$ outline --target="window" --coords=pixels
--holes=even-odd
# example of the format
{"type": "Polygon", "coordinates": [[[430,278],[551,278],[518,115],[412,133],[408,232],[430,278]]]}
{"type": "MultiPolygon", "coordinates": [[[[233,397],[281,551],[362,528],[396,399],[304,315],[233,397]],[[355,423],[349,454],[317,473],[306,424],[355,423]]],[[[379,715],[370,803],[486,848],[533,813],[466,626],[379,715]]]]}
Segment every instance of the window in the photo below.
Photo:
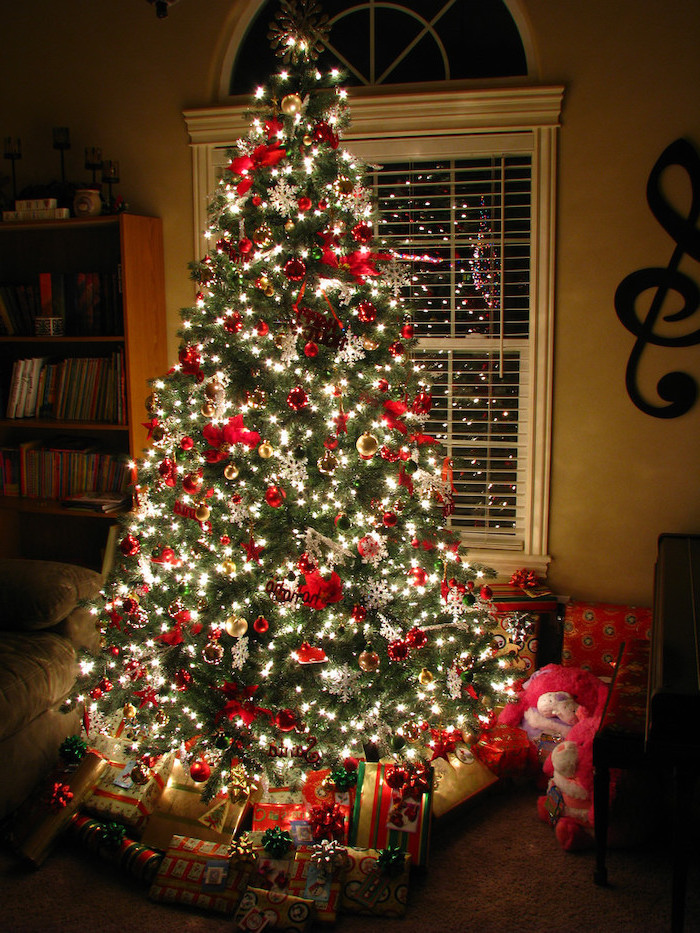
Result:
{"type": "MultiPolygon", "coordinates": [[[[421,353],[433,376],[433,406],[427,431],[443,439],[455,489],[455,511],[449,520],[468,548],[470,556],[507,575],[524,566],[546,576],[551,414],[555,163],[562,88],[524,86],[466,90],[449,82],[436,91],[428,87],[391,93],[387,87],[351,94],[352,123],[342,143],[373,166],[368,179],[375,187],[383,235],[397,251],[410,257],[411,281],[409,299],[421,353]]],[[[206,200],[227,160],[225,151],[247,132],[246,104],[185,112],[192,147],[197,256],[205,254],[206,200]]],[[[480,5],[430,1],[418,16],[401,4],[337,2],[336,19],[346,12],[375,16],[375,26],[382,22],[379,8],[396,9],[412,18],[408,27],[446,51],[444,80],[454,77],[453,60],[459,47],[448,39],[457,9],[480,5]]],[[[374,86],[378,73],[370,47],[368,67],[376,79],[356,82],[374,86]]],[[[521,74],[506,63],[501,74],[521,74]]],[[[489,0],[491,10],[508,5],[489,0]]],[[[264,78],[277,64],[272,60],[264,78]]]]}

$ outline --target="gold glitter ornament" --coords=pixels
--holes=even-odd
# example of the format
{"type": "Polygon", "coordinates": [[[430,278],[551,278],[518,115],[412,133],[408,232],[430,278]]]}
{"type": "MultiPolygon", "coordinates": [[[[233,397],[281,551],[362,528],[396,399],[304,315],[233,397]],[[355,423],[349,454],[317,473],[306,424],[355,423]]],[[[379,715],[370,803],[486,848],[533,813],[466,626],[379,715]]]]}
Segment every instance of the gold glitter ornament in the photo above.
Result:
{"type": "Polygon", "coordinates": [[[203,659],[206,663],[213,664],[218,664],[223,659],[224,653],[224,648],[217,639],[207,642],[202,650],[203,659]]]}
{"type": "Polygon", "coordinates": [[[127,703],[123,708],[123,715],[125,719],[133,719],[136,715],[137,710],[135,706],[131,703],[127,703]]]}
{"type": "Polygon", "coordinates": [[[222,563],[222,568],[225,574],[229,576],[233,576],[236,572],[236,565],[232,560],[227,560],[222,563]]]}
{"type": "Polygon", "coordinates": [[[224,624],[224,628],[229,636],[239,638],[246,634],[248,627],[248,623],[243,617],[232,615],[225,620],[224,624]]]}
{"type": "Polygon", "coordinates": [[[373,672],[379,667],[379,657],[377,653],[370,649],[367,649],[358,655],[358,666],[365,672],[373,672]]]}
{"type": "Polygon", "coordinates": [[[209,507],[205,503],[200,503],[195,510],[195,516],[198,521],[203,522],[208,520],[210,516],[211,512],[209,507]]]}

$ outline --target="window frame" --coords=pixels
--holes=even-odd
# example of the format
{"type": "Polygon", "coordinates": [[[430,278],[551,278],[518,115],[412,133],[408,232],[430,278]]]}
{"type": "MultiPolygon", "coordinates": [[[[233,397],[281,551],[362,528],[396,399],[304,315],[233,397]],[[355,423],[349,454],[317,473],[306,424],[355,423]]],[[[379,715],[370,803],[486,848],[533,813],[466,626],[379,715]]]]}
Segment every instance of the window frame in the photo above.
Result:
{"type": "MultiPolygon", "coordinates": [[[[506,577],[524,566],[545,578],[549,562],[548,533],[552,413],[556,195],[558,133],[564,89],[560,86],[463,89],[373,94],[349,91],[352,123],[343,136],[343,145],[366,158],[390,160],[392,152],[405,156],[410,139],[411,152],[427,154],[436,145],[461,157],[518,144],[531,153],[532,162],[531,267],[530,288],[531,326],[528,344],[530,381],[527,426],[528,465],[524,482],[525,528],[523,550],[488,547],[468,547],[468,559],[490,566],[506,577]]],[[[208,224],[207,202],[217,183],[215,151],[230,147],[249,131],[248,102],[240,104],[187,110],[183,113],[192,152],[192,183],[194,230],[194,256],[201,257],[208,249],[204,233],[208,224]]]]}

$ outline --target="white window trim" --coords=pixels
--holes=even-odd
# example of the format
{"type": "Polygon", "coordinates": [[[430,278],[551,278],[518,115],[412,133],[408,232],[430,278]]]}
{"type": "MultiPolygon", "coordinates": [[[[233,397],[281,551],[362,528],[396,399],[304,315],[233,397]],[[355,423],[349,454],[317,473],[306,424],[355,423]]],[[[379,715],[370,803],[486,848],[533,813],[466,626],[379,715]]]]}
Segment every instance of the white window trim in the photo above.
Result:
{"type": "MultiPolygon", "coordinates": [[[[526,533],[523,551],[469,548],[469,559],[495,568],[503,578],[526,566],[544,579],[550,559],[548,552],[548,529],[552,406],[556,185],[557,139],[563,95],[562,86],[455,90],[368,95],[350,92],[352,123],[343,136],[343,144],[362,155],[377,151],[376,143],[382,140],[385,159],[394,147],[407,152],[401,141],[409,137],[414,151],[420,151],[421,139],[434,143],[436,137],[445,137],[446,150],[459,145],[459,137],[469,136],[469,155],[478,150],[480,134],[518,134],[532,154],[532,209],[531,226],[533,265],[531,280],[532,327],[529,340],[531,383],[531,409],[528,424],[529,463],[526,484],[526,533]]],[[[184,111],[184,116],[192,150],[194,231],[194,255],[200,257],[206,253],[207,203],[216,186],[214,152],[248,133],[249,125],[247,104],[184,111]]]]}

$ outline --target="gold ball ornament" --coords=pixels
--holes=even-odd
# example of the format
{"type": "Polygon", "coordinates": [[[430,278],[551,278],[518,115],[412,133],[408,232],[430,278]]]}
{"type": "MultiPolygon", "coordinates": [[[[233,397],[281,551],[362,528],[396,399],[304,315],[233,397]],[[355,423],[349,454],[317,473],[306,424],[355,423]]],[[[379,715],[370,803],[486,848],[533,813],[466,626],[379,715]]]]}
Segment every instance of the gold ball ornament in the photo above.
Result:
{"type": "Polygon", "coordinates": [[[195,516],[197,520],[201,522],[206,521],[209,519],[211,512],[210,508],[204,503],[200,503],[195,510],[195,516]]]}
{"type": "Polygon", "coordinates": [[[152,440],[157,443],[163,440],[165,436],[165,431],[164,427],[160,425],[156,425],[152,430],[151,435],[152,440]]]}
{"type": "Polygon", "coordinates": [[[210,401],[206,401],[201,408],[201,412],[203,416],[210,418],[216,413],[216,406],[210,401]]]}
{"type": "Polygon", "coordinates": [[[136,715],[137,711],[135,706],[131,703],[127,703],[123,708],[123,715],[125,719],[133,719],[136,715]]]}
{"type": "Polygon", "coordinates": [[[273,448],[271,444],[267,441],[263,441],[258,448],[258,453],[261,458],[265,459],[269,459],[273,454],[273,448]]]}
{"type": "Polygon", "coordinates": [[[372,351],[377,349],[379,345],[378,341],[375,340],[368,336],[363,338],[363,348],[368,351],[372,351]]]}
{"type": "Polygon", "coordinates": [[[290,232],[294,229],[295,225],[293,221],[290,219],[285,222],[284,227],[284,228],[286,232],[290,232]]]}
{"type": "Polygon", "coordinates": [[[300,112],[303,103],[300,95],[293,93],[284,96],[281,101],[280,106],[283,113],[288,116],[293,116],[300,112]]]}
{"type": "Polygon", "coordinates": [[[313,141],[313,140],[312,136],[307,134],[308,135],[304,135],[303,140],[302,139],[304,146],[308,146],[312,145],[313,141]]]}
{"type": "Polygon", "coordinates": [[[419,683],[423,685],[428,685],[433,682],[434,676],[432,672],[426,668],[422,668],[422,669],[418,677],[419,683]]]}
{"type": "Polygon", "coordinates": [[[317,465],[320,472],[326,475],[332,475],[335,471],[338,465],[338,461],[334,454],[330,450],[326,450],[320,459],[317,460],[317,465]]]}
{"type": "Polygon", "coordinates": [[[379,667],[379,657],[377,653],[370,649],[365,649],[358,657],[358,666],[365,672],[373,672],[379,667]]]}
{"type": "Polygon", "coordinates": [[[263,224],[255,230],[252,237],[253,240],[256,245],[262,248],[266,248],[271,245],[273,239],[272,228],[267,224],[263,224]]]}
{"type": "Polygon", "coordinates": [[[377,452],[379,445],[377,438],[369,432],[364,432],[358,439],[356,443],[356,448],[363,459],[371,459],[377,452]]]}
{"type": "Polygon", "coordinates": [[[222,563],[222,568],[225,574],[231,577],[236,574],[236,565],[232,560],[227,560],[222,563]]]}
{"type": "Polygon", "coordinates": [[[206,384],[205,389],[205,393],[206,397],[212,400],[216,398],[218,394],[222,391],[222,386],[216,380],[212,380],[206,384]]]}
{"type": "Polygon", "coordinates": [[[345,176],[340,176],[334,183],[334,188],[339,196],[347,196],[352,194],[354,186],[352,181],[345,176]]]}
{"type": "Polygon", "coordinates": [[[246,634],[248,627],[248,622],[242,617],[233,615],[227,618],[224,624],[224,628],[229,636],[239,638],[246,634]]]}
{"type": "Polygon", "coordinates": [[[275,293],[274,287],[270,284],[263,289],[263,293],[268,297],[272,297],[275,293]]]}
{"type": "Polygon", "coordinates": [[[224,468],[224,477],[229,480],[235,480],[239,475],[240,471],[238,465],[232,462],[228,462],[224,468]]]}

